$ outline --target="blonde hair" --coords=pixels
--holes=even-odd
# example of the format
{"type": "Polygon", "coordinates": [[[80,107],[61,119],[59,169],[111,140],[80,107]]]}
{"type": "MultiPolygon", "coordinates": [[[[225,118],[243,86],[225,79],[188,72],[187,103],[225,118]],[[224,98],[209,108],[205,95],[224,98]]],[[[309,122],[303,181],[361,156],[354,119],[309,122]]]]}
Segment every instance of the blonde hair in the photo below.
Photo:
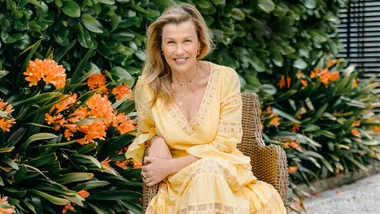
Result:
{"type": "Polygon", "coordinates": [[[162,35],[162,30],[165,25],[172,23],[179,24],[190,20],[194,23],[200,45],[200,50],[197,59],[201,59],[207,55],[211,51],[213,44],[209,34],[209,30],[203,18],[198,10],[190,4],[184,3],[185,4],[175,5],[167,8],[158,19],[149,26],[147,33],[148,40],[147,43],[146,56],[147,56],[142,74],[143,78],[139,81],[138,85],[148,84],[153,91],[153,97],[151,101],[151,105],[155,104],[158,98],[161,98],[165,104],[169,104],[171,97],[171,87],[172,79],[171,70],[161,53],[162,35]]]}

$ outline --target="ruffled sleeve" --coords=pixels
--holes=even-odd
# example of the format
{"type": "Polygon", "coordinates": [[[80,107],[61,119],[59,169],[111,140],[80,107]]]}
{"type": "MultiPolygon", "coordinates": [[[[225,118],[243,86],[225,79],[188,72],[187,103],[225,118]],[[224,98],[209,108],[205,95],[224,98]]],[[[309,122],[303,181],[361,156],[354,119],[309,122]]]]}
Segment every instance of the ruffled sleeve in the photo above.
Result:
{"type": "Polygon", "coordinates": [[[200,158],[215,157],[219,157],[225,159],[227,159],[236,164],[243,164],[250,163],[250,158],[242,154],[237,148],[237,144],[241,142],[242,136],[242,126],[241,122],[242,112],[242,100],[240,90],[240,81],[236,72],[232,69],[226,68],[226,71],[221,75],[220,86],[220,106],[219,127],[215,139],[209,144],[193,146],[187,149],[188,153],[200,158]]]}
{"type": "Polygon", "coordinates": [[[150,105],[150,101],[153,97],[153,93],[148,85],[139,85],[139,82],[134,91],[135,103],[137,112],[138,128],[136,137],[132,144],[128,148],[128,150],[125,155],[127,159],[131,158],[141,163],[144,155],[145,147],[145,142],[149,140],[156,135],[155,124],[151,117],[150,105]]]}

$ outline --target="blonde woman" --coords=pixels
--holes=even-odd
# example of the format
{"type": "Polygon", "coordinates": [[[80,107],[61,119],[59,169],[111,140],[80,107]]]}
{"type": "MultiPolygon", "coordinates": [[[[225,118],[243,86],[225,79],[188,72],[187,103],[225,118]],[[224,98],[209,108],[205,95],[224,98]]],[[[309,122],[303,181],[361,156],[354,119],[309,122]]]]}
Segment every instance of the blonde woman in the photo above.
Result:
{"type": "Polygon", "coordinates": [[[130,147],[126,154],[127,158],[132,158],[138,161],[142,161],[145,148],[150,145],[148,156],[144,160],[142,171],[143,181],[150,186],[161,182],[158,193],[151,201],[146,213],[172,214],[183,213],[227,213],[246,214],[251,213],[282,214],[286,212],[279,194],[271,185],[257,180],[251,172],[250,158],[243,155],[237,148],[237,144],[241,142],[242,134],[241,120],[242,108],[239,77],[233,69],[200,60],[210,52],[212,43],[204,20],[197,9],[189,4],[182,4],[168,8],[148,29],[147,59],[143,72],[135,88],[135,98],[139,124],[137,137],[130,147]]]}

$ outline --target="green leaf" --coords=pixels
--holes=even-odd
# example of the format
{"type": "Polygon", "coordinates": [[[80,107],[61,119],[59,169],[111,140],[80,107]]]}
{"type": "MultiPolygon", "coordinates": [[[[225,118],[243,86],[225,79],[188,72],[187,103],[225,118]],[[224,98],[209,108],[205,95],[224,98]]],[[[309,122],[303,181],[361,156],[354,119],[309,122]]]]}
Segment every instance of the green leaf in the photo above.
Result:
{"type": "Polygon", "coordinates": [[[100,3],[110,5],[114,5],[115,4],[115,0],[96,0],[100,3]]]}
{"type": "Polygon", "coordinates": [[[57,160],[58,158],[56,154],[57,153],[52,153],[44,155],[43,155],[33,159],[28,162],[28,164],[33,165],[31,166],[38,167],[47,164],[49,164],[57,160]]]}
{"type": "Polygon", "coordinates": [[[79,185],[72,188],[72,189],[76,191],[85,190],[83,189],[87,190],[95,188],[107,186],[111,184],[111,183],[107,181],[102,181],[93,180],[89,181],[82,183],[79,185]]]}
{"type": "Polygon", "coordinates": [[[86,14],[83,14],[81,19],[84,26],[90,31],[96,33],[103,33],[103,27],[100,22],[95,19],[94,17],[89,14],[85,13],[86,14]]]}
{"type": "Polygon", "coordinates": [[[259,0],[258,3],[259,8],[268,13],[269,13],[275,9],[275,5],[272,0],[259,0]]]}
{"type": "Polygon", "coordinates": [[[94,48],[94,46],[91,35],[88,30],[84,29],[83,28],[83,32],[78,32],[77,37],[79,42],[83,47],[88,48],[94,48]]]}
{"type": "Polygon", "coordinates": [[[99,191],[95,192],[88,197],[89,199],[96,200],[104,200],[108,201],[119,200],[126,200],[128,201],[133,200],[137,200],[142,197],[142,194],[134,191],[124,190],[114,190],[112,191],[99,191]]]}
{"type": "Polygon", "coordinates": [[[304,4],[306,8],[310,9],[314,9],[317,5],[317,4],[315,0],[303,0],[303,4],[304,4]]]}
{"type": "Polygon", "coordinates": [[[38,7],[42,8],[42,5],[37,1],[39,0],[27,0],[28,2],[38,7]]]}
{"type": "Polygon", "coordinates": [[[295,62],[294,60],[293,66],[297,68],[302,70],[306,68],[307,67],[307,63],[302,59],[301,58],[297,59],[295,62]]]}
{"type": "Polygon", "coordinates": [[[21,146],[19,150],[20,153],[25,152],[26,148],[30,145],[30,143],[41,140],[48,140],[53,139],[58,137],[59,136],[49,133],[37,133],[28,138],[21,146]]]}
{"type": "Polygon", "coordinates": [[[84,57],[81,61],[76,69],[73,74],[71,80],[71,84],[76,84],[81,82],[78,81],[82,78],[80,78],[84,69],[92,55],[94,50],[93,49],[89,49],[84,57]]]}
{"type": "Polygon", "coordinates": [[[76,18],[81,16],[81,11],[79,5],[74,1],[64,1],[63,7],[62,10],[64,14],[71,17],[76,18]]]}
{"type": "Polygon", "coordinates": [[[38,104],[58,97],[62,95],[62,93],[54,92],[47,92],[49,93],[45,93],[37,95],[28,99],[13,103],[12,104],[14,108],[15,108],[22,105],[24,108],[28,107],[32,105],[38,104]]]}
{"type": "Polygon", "coordinates": [[[135,38],[135,34],[131,30],[127,29],[122,29],[115,31],[111,34],[111,38],[117,41],[131,41],[135,38]]]}
{"type": "Polygon", "coordinates": [[[8,74],[9,72],[5,70],[0,70],[0,79],[8,74]]]}
{"type": "Polygon", "coordinates": [[[322,162],[327,168],[330,172],[334,172],[334,171],[332,167],[325,158],[321,155],[315,152],[311,151],[305,151],[303,154],[310,156],[312,156],[320,159],[322,162]]]}
{"type": "Polygon", "coordinates": [[[70,201],[65,199],[56,197],[48,194],[47,193],[36,190],[32,190],[30,189],[27,191],[33,194],[41,197],[44,198],[50,202],[56,205],[60,205],[63,206],[69,203],[70,201]]]}
{"type": "Polygon", "coordinates": [[[19,168],[17,164],[18,163],[16,163],[11,159],[6,156],[2,156],[1,158],[0,156],[0,162],[4,163],[12,167],[13,169],[18,170],[19,168]]]}
{"type": "Polygon", "coordinates": [[[76,172],[78,173],[68,173],[63,175],[63,176],[56,178],[56,180],[55,181],[63,185],[70,183],[89,180],[95,175],[92,173],[76,172]]]}
{"type": "Polygon", "coordinates": [[[241,9],[237,8],[233,8],[231,12],[232,13],[232,17],[237,20],[241,21],[245,19],[245,15],[243,11],[241,9]]]}
{"type": "Polygon", "coordinates": [[[13,151],[15,147],[13,145],[12,147],[2,148],[0,148],[0,154],[3,153],[8,153],[13,151]]]}
{"type": "Polygon", "coordinates": [[[291,121],[297,124],[301,124],[301,121],[298,120],[292,116],[276,108],[274,108],[273,107],[272,112],[277,114],[281,116],[282,117],[286,118],[291,121]]]}

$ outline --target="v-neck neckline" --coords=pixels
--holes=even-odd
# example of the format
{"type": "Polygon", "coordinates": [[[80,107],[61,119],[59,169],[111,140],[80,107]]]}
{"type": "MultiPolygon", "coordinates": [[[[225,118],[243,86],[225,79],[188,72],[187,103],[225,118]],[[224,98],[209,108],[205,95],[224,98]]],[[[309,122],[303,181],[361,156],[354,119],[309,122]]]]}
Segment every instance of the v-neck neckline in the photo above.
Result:
{"type": "Polygon", "coordinates": [[[215,77],[214,66],[211,62],[207,62],[210,67],[210,73],[208,79],[206,88],[204,93],[198,110],[196,114],[189,120],[187,119],[183,113],[179,108],[176,103],[172,100],[172,104],[169,110],[170,114],[176,122],[187,134],[191,135],[199,126],[203,121],[204,117],[202,117],[205,113],[205,111],[209,109],[208,106],[211,102],[206,102],[209,97],[213,94],[211,90],[216,88],[211,86],[214,85],[215,81],[215,77]]]}
{"type": "Polygon", "coordinates": [[[208,77],[206,88],[202,96],[202,99],[196,114],[191,118],[188,120],[184,114],[180,109],[174,100],[172,100],[172,102],[175,107],[177,111],[181,113],[181,115],[186,122],[187,120],[187,123],[191,124],[191,123],[200,113],[200,111],[205,99],[205,95],[206,95],[209,88],[211,78],[213,74],[213,69],[211,65],[211,63],[207,62],[207,65],[208,63],[210,69],[210,73],[208,77]]]}

